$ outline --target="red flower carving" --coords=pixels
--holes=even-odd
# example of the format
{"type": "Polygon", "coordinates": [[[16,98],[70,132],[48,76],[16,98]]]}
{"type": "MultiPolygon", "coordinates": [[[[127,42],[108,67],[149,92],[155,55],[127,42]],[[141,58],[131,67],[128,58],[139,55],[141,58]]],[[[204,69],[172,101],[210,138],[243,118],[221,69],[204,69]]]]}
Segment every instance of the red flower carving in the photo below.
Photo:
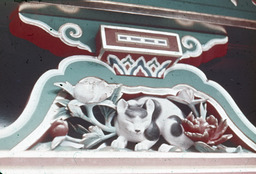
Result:
{"type": "Polygon", "coordinates": [[[213,145],[217,145],[222,143],[232,138],[232,134],[227,134],[223,135],[228,127],[226,119],[218,124],[218,120],[212,115],[211,115],[205,118],[207,119],[201,118],[195,118],[193,114],[191,112],[187,117],[187,118],[182,121],[182,125],[184,129],[184,133],[192,140],[196,142],[199,141],[205,142],[206,144],[213,145]]]}

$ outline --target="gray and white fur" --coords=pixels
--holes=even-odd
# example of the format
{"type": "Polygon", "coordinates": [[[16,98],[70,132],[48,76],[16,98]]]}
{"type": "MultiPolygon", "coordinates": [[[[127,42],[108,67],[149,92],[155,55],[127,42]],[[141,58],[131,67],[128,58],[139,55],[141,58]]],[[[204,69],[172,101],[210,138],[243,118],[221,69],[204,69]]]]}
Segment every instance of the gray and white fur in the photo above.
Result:
{"type": "Polygon", "coordinates": [[[178,146],[182,149],[187,149],[194,144],[184,133],[181,125],[181,121],[184,117],[182,111],[173,103],[167,99],[163,98],[145,96],[127,101],[121,99],[117,104],[117,116],[115,120],[115,125],[117,132],[118,138],[112,142],[111,146],[117,148],[125,148],[128,142],[133,142],[137,143],[134,150],[138,151],[141,150],[147,150],[151,148],[158,140],[161,134],[170,145],[178,146]]]}

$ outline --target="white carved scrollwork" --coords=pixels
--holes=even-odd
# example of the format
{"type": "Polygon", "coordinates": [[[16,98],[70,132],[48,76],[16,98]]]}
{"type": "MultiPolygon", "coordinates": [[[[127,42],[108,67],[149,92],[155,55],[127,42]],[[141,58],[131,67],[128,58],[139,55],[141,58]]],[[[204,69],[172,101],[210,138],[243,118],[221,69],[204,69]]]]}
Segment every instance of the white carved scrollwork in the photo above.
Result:
{"type": "Polygon", "coordinates": [[[184,59],[192,57],[198,57],[201,53],[202,55],[202,46],[201,44],[195,37],[187,35],[188,36],[184,36],[181,40],[183,46],[188,49],[183,55],[181,58],[182,59],[184,59]]]}
{"type": "Polygon", "coordinates": [[[192,36],[188,35],[182,37],[181,42],[183,46],[183,47],[187,49],[185,53],[183,55],[179,60],[191,58],[195,58],[199,57],[202,53],[209,50],[215,46],[218,45],[222,45],[227,43],[228,41],[228,37],[220,38],[213,39],[208,41],[207,43],[201,44],[199,40],[192,36]]]}
{"type": "Polygon", "coordinates": [[[91,50],[88,46],[84,44],[81,41],[77,40],[70,39],[72,38],[77,39],[81,37],[83,32],[82,33],[82,29],[76,24],[72,23],[67,23],[65,24],[64,24],[60,27],[58,32],[59,34],[59,38],[65,43],[70,46],[77,47],[81,49],[87,50],[91,52],[91,50]]]}
{"type": "Polygon", "coordinates": [[[61,26],[60,27],[57,32],[56,30],[45,23],[41,21],[29,18],[21,14],[19,14],[20,19],[25,23],[27,24],[36,26],[44,30],[51,35],[55,37],[60,38],[61,41],[68,45],[72,47],[77,47],[77,48],[91,52],[92,52],[91,48],[87,45],[81,42],[80,38],[82,37],[83,33],[81,27],[76,24],[72,23],[66,23],[61,26]]]}

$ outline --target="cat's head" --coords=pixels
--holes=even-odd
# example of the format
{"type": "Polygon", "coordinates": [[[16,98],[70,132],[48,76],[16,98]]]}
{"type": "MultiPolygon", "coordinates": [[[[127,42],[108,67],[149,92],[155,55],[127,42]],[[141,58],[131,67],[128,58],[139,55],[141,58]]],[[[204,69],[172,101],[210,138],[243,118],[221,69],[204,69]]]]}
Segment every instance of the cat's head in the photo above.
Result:
{"type": "Polygon", "coordinates": [[[146,101],[144,105],[141,106],[136,104],[136,101],[129,101],[129,103],[123,99],[122,99],[118,102],[117,107],[117,115],[118,113],[117,119],[118,123],[122,129],[126,129],[131,135],[135,135],[144,134],[144,132],[150,125],[152,121],[152,117],[155,107],[154,102],[150,99],[146,101]]]}

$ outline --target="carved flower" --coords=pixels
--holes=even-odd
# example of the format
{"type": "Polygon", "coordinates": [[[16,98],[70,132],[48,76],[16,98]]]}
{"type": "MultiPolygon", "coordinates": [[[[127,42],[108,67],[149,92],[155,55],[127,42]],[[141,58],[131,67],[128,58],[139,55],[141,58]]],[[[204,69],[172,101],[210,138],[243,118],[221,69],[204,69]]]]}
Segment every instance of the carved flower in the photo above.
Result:
{"type": "Polygon", "coordinates": [[[228,126],[226,120],[223,121],[218,124],[218,120],[212,115],[207,117],[206,119],[200,118],[195,118],[193,114],[192,113],[187,116],[187,118],[182,121],[182,125],[184,129],[184,133],[192,140],[196,142],[199,141],[205,142],[206,144],[213,145],[217,145],[222,143],[232,138],[232,134],[229,134],[223,135],[225,132],[228,126]]]}
{"type": "Polygon", "coordinates": [[[56,120],[51,124],[51,128],[50,126],[49,132],[52,137],[63,136],[67,135],[68,134],[68,130],[69,130],[67,121],[60,119],[56,120]]]}
{"type": "Polygon", "coordinates": [[[176,95],[177,96],[168,96],[167,98],[173,101],[184,104],[190,107],[194,114],[198,117],[199,115],[197,111],[195,106],[198,104],[199,104],[206,101],[208,99],[195,99],[194,92],[192,89],[185,88],[185,89],[179,91],[176,95]]]}
{"type": "Polygon", "coordinates": [[[104,81],[100,79],[93,77],[88,77],[83,79],[76,84],[74,88],[74,98],[83,103],[87,104],[92,103],[96,103],[101,102],[111,96],[113,92],[116,87],[116,85],[110,85],[104,81]]]}

